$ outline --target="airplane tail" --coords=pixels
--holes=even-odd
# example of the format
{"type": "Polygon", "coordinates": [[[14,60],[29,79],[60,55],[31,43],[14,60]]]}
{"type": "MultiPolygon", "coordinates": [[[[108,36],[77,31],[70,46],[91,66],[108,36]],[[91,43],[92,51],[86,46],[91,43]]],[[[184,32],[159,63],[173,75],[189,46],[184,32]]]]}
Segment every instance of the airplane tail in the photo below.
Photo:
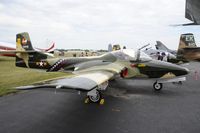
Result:
{"type": "Polygon", "coordinates": [[[194,35],[191,33],[187,33],[185,34],[181,34],[180,39],[178,50],[185,48],[193,48],[197,47],[195,42],[194,35]]]}
{"type": "Polygon", "coordinates": [[[160,41],[156,41],[156,45],[155,46],[157,50],[161,50],[168,51],[170,50],[160,41]]]}
{"type": "Polygon", "coordinates": [[[49,56],[47,54],[37,51],[35,51],[33,47],[28,33],[27,32],[23,32],[16,35],[16,66],[20,67],[37,68],[45,69],[49,68],[49,65],[47,61],[46,60],[49,56]]]}
{"type": "Polygon", "coordinates": [[[180,40],[177,53],[177,58],[183,59],[187,58],[184,56],[188,55],[188,49],[189,49],[193,50],[192,49],[197,47],[195,42],[194,35],[191,33],[187,33],[185,34],[181,34],[180,39],[180,40]]]}

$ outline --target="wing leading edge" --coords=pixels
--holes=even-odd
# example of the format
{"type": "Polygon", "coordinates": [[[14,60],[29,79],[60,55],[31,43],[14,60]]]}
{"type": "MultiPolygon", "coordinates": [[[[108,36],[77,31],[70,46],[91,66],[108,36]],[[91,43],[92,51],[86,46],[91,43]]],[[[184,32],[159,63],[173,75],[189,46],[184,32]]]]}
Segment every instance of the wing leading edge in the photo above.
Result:
{"type": "Polygon", "coordinates": [[[37,88],[52,87],[56,88],[71,89],[79,90],[84,91],[89,91],[97,87],[112,78],[115,74],[111,72],[107,71],[95,71],[97,72],[84,73],[75,75],[75,76],[63,78],[58,79],[54,80],[47,81],[33,85],[29,86],[25,86],[17,87],[17,89],[23,89],[21,90],[37,88]]]}

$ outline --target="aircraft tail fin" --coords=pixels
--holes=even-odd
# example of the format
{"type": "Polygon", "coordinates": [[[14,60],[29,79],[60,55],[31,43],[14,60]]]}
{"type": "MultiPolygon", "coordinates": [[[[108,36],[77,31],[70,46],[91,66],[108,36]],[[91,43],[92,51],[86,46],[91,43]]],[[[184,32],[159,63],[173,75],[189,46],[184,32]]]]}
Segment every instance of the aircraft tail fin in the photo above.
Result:
{"type": "Polygon", "coordinates": [[[156,41],[156,45],[155,46],[157,50],[161,50],[168,51],[170,50],[160,41],[156,41]]]}
{"type": "Polygon", "coordinates": [[[32,51],[35,49],[33,49],[31,41],[28,33],[26,32],[22,32],[24,33],[20,33],[16,35],[16,51],[32,51]]]}
{"type": "Polygon", "coordinates": [[[36,51],[35,51],[33,47],[28,33],[27,32],[23,32],[16,35],[16,66],[21,67],[35,68],[39,68],[43,69],[44,68],[48,68],[49,66],[46,60],[48,57],[48,55],[42,52],[36,51]]]}
{"type": "Polygon", "coordinates": [[[180,39],[178,50],[180,49],[187,48],[193,48],[197,47],[195,42],[194,35],[191,33],[187,33],[185,34],[181,34],[180,39]]]}
{"type": "Polygon", "coordinates": [[[177,53],[177,58],[184,59],[185,59],[185,55],[187,54],[187,50],[185,49],[192,48],[190,49],[195,48],[197,47],[195,42],[194,35],[191,33],[187,33],[185,34],[181,34],[180,39],[180,40],[177,53]]]}

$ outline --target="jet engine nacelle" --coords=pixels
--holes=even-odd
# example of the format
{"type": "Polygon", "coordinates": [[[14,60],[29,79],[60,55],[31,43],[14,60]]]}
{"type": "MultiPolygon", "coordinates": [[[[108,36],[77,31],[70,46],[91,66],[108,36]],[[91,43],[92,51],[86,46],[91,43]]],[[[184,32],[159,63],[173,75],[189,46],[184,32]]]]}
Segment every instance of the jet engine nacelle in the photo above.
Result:
{"type": "Polygon", "coordinates": [[[75,67],[75,71],[80,70],[82,70],[93,66],[97,66],[109,64],[111,62],[107,62],[102,60],[97,60],[93,61],[89,61],[77,64],[73,67],[75,67]]]}
{"type": "Polygon", "coordinates": [[[121,72],[120,75],[123,79],[124,78],[128,75],[128,68],[125,67],[121,72]]]}

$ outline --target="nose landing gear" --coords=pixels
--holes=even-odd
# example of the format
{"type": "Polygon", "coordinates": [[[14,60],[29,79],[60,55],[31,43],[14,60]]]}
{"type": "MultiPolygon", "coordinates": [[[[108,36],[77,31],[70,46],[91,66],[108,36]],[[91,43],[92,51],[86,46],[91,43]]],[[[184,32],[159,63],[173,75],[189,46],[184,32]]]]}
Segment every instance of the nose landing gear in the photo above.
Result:
{"type": "Polygon", "coordinates": [[[161,83],[155,82],[153,85],[153,87],[155,91],[159,91],[163,88],[163,84],[161,83]]]}

